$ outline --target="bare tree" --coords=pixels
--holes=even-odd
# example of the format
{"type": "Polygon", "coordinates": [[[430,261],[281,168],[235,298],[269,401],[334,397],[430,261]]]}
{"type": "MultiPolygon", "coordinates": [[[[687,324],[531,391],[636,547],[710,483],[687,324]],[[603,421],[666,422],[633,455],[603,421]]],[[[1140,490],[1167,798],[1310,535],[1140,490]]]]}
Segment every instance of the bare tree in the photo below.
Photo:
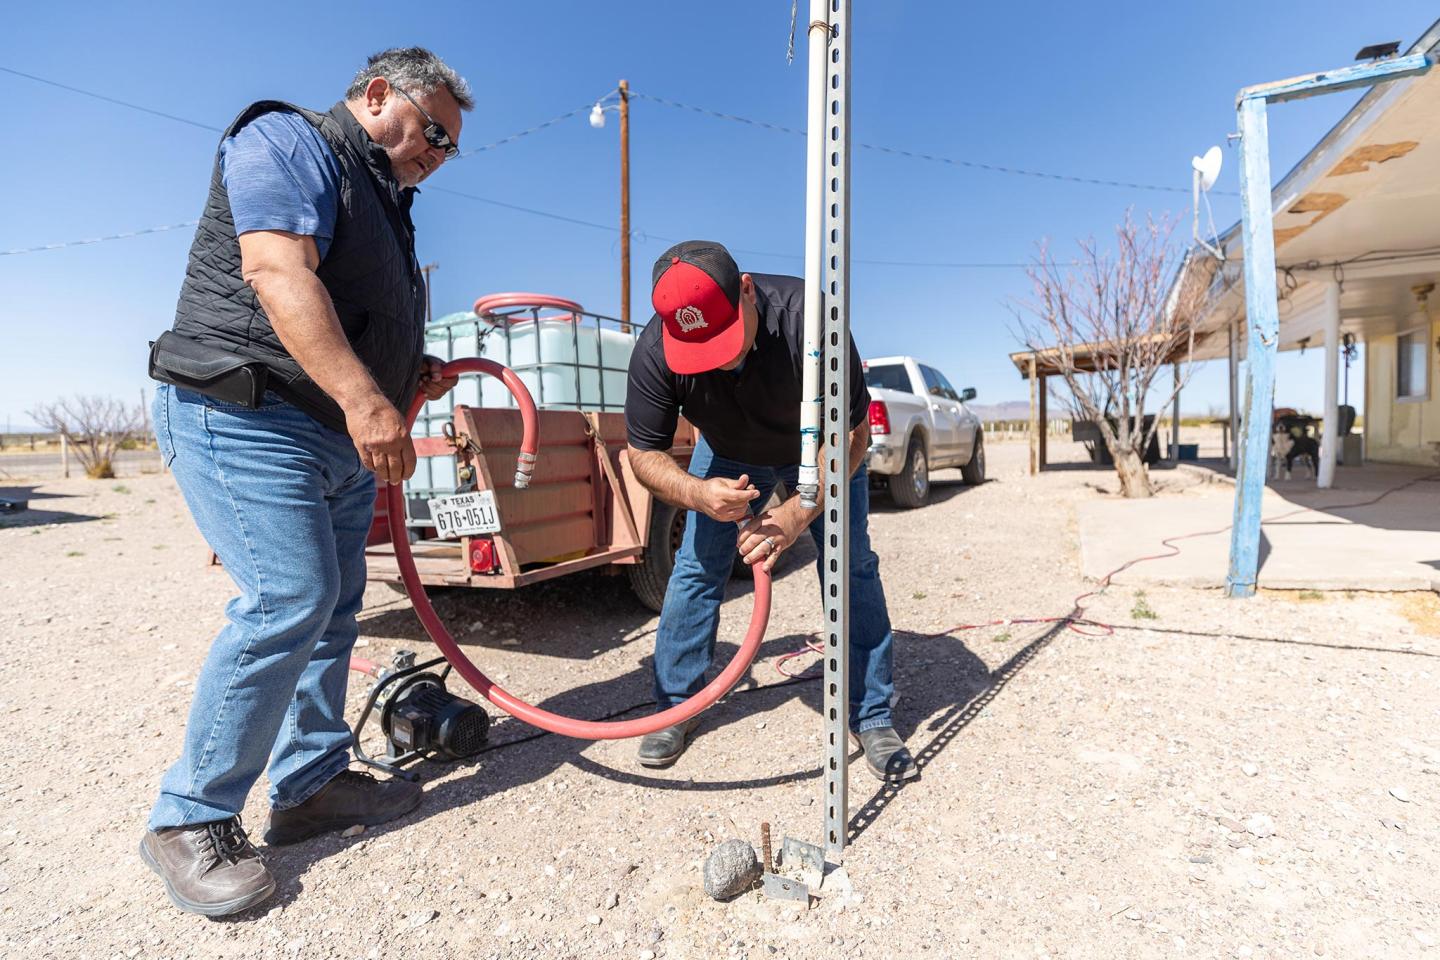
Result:
{"type": "Polygon", "coordinates": [[[130,406],[114,397],[77,396],[37,405],[27,415],[40,427],[64,435],[88,476],[94,479],[115,477],[113,460],[116,452],[127,440],[140,436],[145,428],[144,411],[139,405],[130,406]]]}
{"type": "Polygon", "coordinates": [[[1115,250],[1102,250],[1093,237],[1079,243],[1079,256],[1073,264],[1058,264],[1043,243],[1028,272],[1033,288],[1033,298],[1016,302],[1015,313],[1026,348],[1037,353],[1037,362],[1057,369],[1068,387],[1073,415],[1095,423],[1113,460],[1124,496],[1149,497],[1152,492],[1143,454],[1158,427],[1158,417],[1146,424],[1146,405],[1158,398],[1158,410],[1167,407],[1190,377],[1195,335],[1193,322],[1206,294],[1205,271],[1186,271],[1171,236],[1175,221],[1165,217],[1136,224],[1128,210],[1123,222],[1115,228],[1115,250]],[[1177,380],[1156,381],[1161,369],[1176,362],[1182,364],[1177,380]]]}

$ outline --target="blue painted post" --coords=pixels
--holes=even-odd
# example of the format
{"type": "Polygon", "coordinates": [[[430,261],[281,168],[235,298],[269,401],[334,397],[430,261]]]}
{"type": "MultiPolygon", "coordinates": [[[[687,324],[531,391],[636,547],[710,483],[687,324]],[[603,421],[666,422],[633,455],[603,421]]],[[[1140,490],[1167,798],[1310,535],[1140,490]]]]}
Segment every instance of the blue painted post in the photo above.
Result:
{"type": "Polygon", "coordinates": [[[1229,597],[1250,597],[1256,592],[1261,511],[1269,454],[1275,367],[1278,344],[1278,317],[1266,102],[1264,97],[1242,97],[1237,104],[1240,134],[1240,170],[1244,255],[1244,272],[1248,337],[1247,370],[1243,406],[1245,413],[1238,442],[1239,462],[1226,593],[1229,597]]]}
{"type": "Polygon", "coordinates": [[[1256,590],[1261,530],[1261,509],[1269,456],[1276,358],[1279,338],[1272,207],[1268,147],[1267,101],[1282,102],[1424,74],[1437,62],[1431,54],[1417,53],[1243,88],[1237,98],[1240,139],[1244,269],[1248,334],[1247,372],[1244,399],[1245,418],[1236,442],[1239,459],[1226,592],[1228,597],[1252,597],[1256,590]]]}

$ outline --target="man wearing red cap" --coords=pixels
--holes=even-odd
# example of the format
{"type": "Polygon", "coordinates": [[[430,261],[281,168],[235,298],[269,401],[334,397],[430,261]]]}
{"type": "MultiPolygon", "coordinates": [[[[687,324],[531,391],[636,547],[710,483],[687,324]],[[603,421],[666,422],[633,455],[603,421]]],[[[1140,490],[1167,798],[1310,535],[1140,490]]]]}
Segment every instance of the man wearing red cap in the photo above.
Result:
{"type": "MultiPolygon", "coordinates": [[[[773,509],[756,513],[778,482],[793,493],[797,484],[803,356],[803,281],[795,277],[741,273],[726,248],[715,242],[690,241],[673,246],[654,264],[652,300],[656,315],[640,336],[630,360],[626,413],[630,457],[638,478],[660,498],[690,511],[662,609],[655,654],[656,710],[665,710],[700,690],[713,655],[721,602],[737,548],[746,563],[772,569],[778,556],[808,529],[823,559],[821,509],[805,510],[795,495],[773,509]],[[703,433],[686,472],[668,453],[681,413],[703,433]]],[[[872,772],[881,779],[902,780],[918,775],[918,768],[892,724],[893,640],[877,561],[868,537],[868,479],[863,465],[868,445],[868,398],[859,353],[849,344],[850,380],[850,722],[872,772]]],[[[639,748],[639,763],[654,767],[670,765],[682,754],[699,718],[644,737],[639,748]]]]}

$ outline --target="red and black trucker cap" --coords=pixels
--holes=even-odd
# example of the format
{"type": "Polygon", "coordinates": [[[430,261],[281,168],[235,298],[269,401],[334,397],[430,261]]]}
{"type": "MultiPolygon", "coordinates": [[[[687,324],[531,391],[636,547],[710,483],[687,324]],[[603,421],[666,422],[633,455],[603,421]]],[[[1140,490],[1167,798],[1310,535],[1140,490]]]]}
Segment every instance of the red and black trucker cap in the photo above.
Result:
{"type": "Polygon", "coordinates": [[[723,366],[738,357],[744,342],[744,328],[740,311],[740,271],[727,249],[717,242],[694,240],[677,244],[665,252],[655,263],[652,275],[652,304],[663,324],[662,337],[665,359],[672,372],[683,375],[703,373],[723,366]]]}

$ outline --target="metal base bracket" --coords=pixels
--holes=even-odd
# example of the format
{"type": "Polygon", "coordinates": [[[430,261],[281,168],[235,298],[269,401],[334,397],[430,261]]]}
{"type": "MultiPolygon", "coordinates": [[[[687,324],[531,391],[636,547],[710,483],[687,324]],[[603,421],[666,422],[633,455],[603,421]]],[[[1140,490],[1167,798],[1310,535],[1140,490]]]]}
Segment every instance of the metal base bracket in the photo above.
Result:
{"type": "Polygon", "coordinates": [[[808,904],[811,893],[807,885],[798,881],[772,873],[762,874],[762,892],[769,899],[796,901],[808,904]]]}

